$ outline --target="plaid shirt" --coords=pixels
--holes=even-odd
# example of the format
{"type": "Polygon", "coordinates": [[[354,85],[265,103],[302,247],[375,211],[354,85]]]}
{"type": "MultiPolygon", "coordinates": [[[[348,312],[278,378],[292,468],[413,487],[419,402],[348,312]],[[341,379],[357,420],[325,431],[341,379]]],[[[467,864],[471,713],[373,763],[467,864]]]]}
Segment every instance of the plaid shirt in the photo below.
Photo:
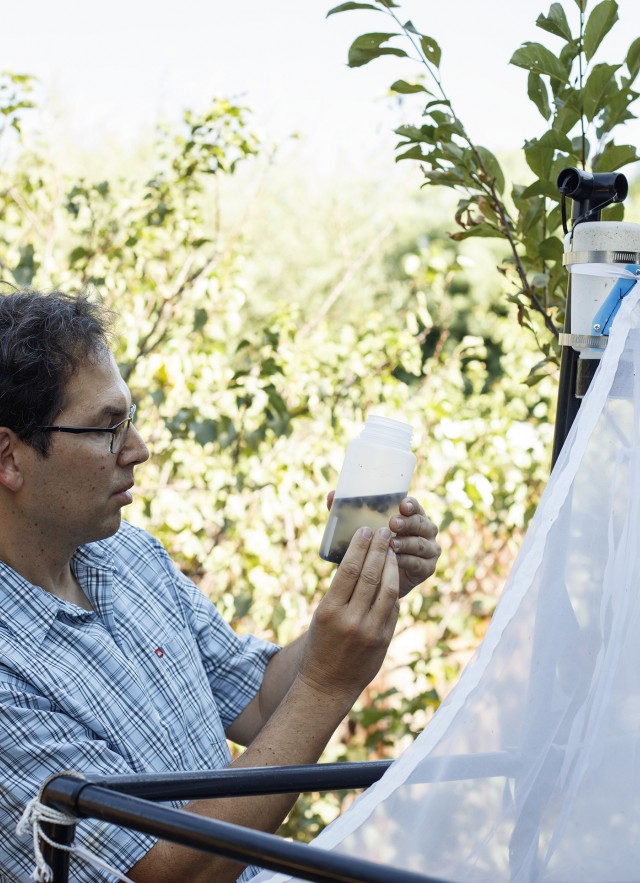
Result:
{"type": "MultiPolygon", "coordinates": [[[[15,835],[15,827],[27,801],[37,793],[42,781],[52,773],[73,769],[88,776],[220,768],[231,760],[224,732],[258,691],[266,665],[278,647],[249,636],[240,639],[220,617],[212,603],[174,567],[162,546],[146,533],[124,523],[114,537],[79,548],[72,562],[73,571],[96,612],[88,612],[32,585],[0,561],[0,881],[27,881],[34,867],[32,843],[15,835]]],[[[155,838],[98,821],[84,820],[78,824],[76,841],[96,852],[112,866],[126,873],[151,847],[155,838]]],[[[73,859],[71,879],[91,883],[113,877],[73,859]]]]}

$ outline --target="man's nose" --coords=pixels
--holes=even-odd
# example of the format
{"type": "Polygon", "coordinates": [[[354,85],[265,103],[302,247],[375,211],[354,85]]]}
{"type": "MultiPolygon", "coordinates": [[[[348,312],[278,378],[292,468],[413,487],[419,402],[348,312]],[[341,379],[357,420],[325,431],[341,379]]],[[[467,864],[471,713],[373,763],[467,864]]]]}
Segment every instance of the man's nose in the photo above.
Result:
{"type": "Polygon", "coordinates": [[[131,424],[128,430],[125,444],[120,452],[118,459],[127,464],[139,464],[145,462],[149,457],[149,451],[135,425],[131,424]]]}

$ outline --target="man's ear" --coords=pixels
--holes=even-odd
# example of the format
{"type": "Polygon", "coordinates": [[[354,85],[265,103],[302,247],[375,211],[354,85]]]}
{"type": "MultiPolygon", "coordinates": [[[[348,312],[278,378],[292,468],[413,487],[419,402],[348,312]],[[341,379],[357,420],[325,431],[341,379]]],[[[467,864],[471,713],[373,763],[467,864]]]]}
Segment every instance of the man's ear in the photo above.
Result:
{"type": "Polygon", "coordinates": [[[22,487],[24,478],[20,453],[20,449],[22,444],[14,431],[5,427],[0,427],[0,484],[13,492],[19,491],[22,487]]]}

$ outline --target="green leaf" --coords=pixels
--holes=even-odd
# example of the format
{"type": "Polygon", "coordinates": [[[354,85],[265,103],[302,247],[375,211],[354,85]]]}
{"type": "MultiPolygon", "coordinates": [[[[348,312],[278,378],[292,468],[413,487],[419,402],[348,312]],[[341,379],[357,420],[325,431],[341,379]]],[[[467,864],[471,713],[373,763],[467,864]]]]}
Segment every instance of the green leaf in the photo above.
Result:
{"type": "Polygon", "coordinates": [[[72,266],[79,261],[88,256],[88,250],[82,246],[78,246],[73,249],[69,255],[69,262],[72,266]]]}
{"type": "MultiPolygon", "coordinates": [[[[568,83],[568,72],[561,63],[556,55],[544,46],[538,43],[526,42],[511,56],[510,63],[514,65],[539,74],[545,75],[564,83],[568,83]]],[[[611,2],[611,0],[604,0],[604,2],[611,2]]]]}
{"type": "Polygon", "coordinates": [[[564,66],[565,70],[570,71],[574,61],[578,56],[580,51],[578,44],[572,43],[567,43],[562,48],[559,55],[560,62],[564,66]]]}
{"type": "Polygon", "coordinates": [[[640,158],[637,153],[634,145],[616,145],[611,142],[605,146],[603,151],[595,156],[592,165],[594,171],[603,172],[611,172],[616,170],[631,163],[637,162],[640,158]]]}
{"type": "Polygon", "coordinates": [[[546,207],[544,199],[538,198],[539,199],[531,200],[525,211],[521,215],[519,224],[521,233],[526,236],[540,223],[544,221],[546,213],[546,207]]]}
{"type": "Polygon", "coordinates": [[[553,127],[540,138],[526,142],[524,148],[526,162],[539,179],[549,179],[552,166],[557,152],[569,154],[571,150],[571,142],[564,133],[553,127]]]}
{"type": "Polygon", "coordinates": [[[31,243],[20,248],[20,259],[18,264],[13,271],[13,276],[20,287],[29,288],[36,273],[37,265],[35,254],[35,249],[31,243]]]}
{"type": "Polygon", "coordinates": [[[549,120],[551,116],[551,110],[549,102],[547,87],[539,73],[531,71],[528,77],[528,98],[534,103],[545,120],[549,120]]]}
{"type": "Polygon", "coordinates": [[[545,273],[536,273],[531,277],[530,281],[533,286],[539,288],[544,288],[548,284],[549,280],[549,275],[545,273]]]}
{"type": "Polygon", "coordinates": [[[379,11],[375,5],[367,3],[347,2],[333,8],[327,12],[326,17],[327,18],[332,15],[341,12],[356,9],[369,9],[379,11]]]}
{"type": "Polygon", "coordinates": [[[583,100],[583,112],[589,122],[593,121],[599,112],[606,106],[608,98],[613,91],[618,91],[614,76],[621,66],[602,63],[594,66],[584,87],[583,100]]]}
{"type": "Polygon", "coordinates": [[[525,147],[525,158],[529,167],[535,175],[541,178],[548,178],[554,153],[552,149],[545,148],[537,142],[530,142],[525,147]]]}
{"type": "MultiPolygon", "coordinates": [[[[441,132],[441,133],[454,134],[464,137],[464,130],[459,120],[447,112],[443,112],[438,110],[431,110],[430,117],[441,132]]],[[[445,141],[446,139],[441,135],[440,140],[445,141]]]]}
{"type": "Polygon", "coordinates": [[[503,234],[501,231],[484,223],[476,225],[459,232],[449,234],[449,238],[455,241],[462,241],[471,238],[502,238],[503,234]]]}
{"type": "Polygon", "coordinates": [[[432,94],[424,85],[417,83],[410,83],[404,80],[396,80],[390,87],[391,91],[401,94],[411,94],[421,92],[431,95],[432,94]]]}
{"type": "Polygon", "coordinates": [[[564,252],[563,243],[561,239],[557,237],[548,237],[539,244],[538,251],[539,255],[545,260],[554,261],[562,261],[564,252]]]}
{"type": "Polygon", "coordinates": [[[553,3],[550,8],[548,16],[540,14],[536,22],[537,27],[562,38],[569,42],[575,42],[572,36],[570,27],[563,7],[558,3],[553,3]]]}
{"type": "Polygon", "coordinates": [[[640,37],[637,37],[632,43],[628,50],[626,58],[626,64],[632,80],[635,78],[640,70],[640,37]]]}
{"type": "Polygon", "coordinates": [[[404,50],[390,47],[383,47],[383,43],[390,39],[399,35],[396,33],[379,33],[375,32],[362,35],[353,42],[349,50],[348,57],[348,67],[355,67],[363,66],[373,60],[384,55],[393,55],[403,57],[408,56],[404,50]]]}
{"type": "Polygon", "coordinates": [[[201,332],[205,326],[208,320],[208,313],[206,309],[200,308],[196,308],[194,315],[193,328],[195,332],[201,332]]]}
{"type": "Polygon", "coordinates": [[[218,436],[218,430],[216,422],[212,420],[194,421],[189,424],[189,428],[198,444],[203,447],[208,444],[214,442],[218,436]]]}
{"type": "Polygon", "coordinates": [[[558,198],[558,191],[555,183],[548,179],[539,179],[513,196],[517,204],[537,196],[544,196],[550,198],[558,198]]]}
{"type": "Polygon", "coordinates": [[[607,207],[605,210],[607,214],[605,218],[609,221],[621,221],[624,219],[625,209],[624,203],[617,203],[607,207]]]}
{"type": "Polygon", "coordinates": [[[425,157],[419,145],[415,145],[403,153],[396,155],[396,162],[406,159],[410,159],[422,161],[426,158],[425,157]]]}
{"type": "Polygon", "coordinates": [[[572,101],[565,102],[556,102],[557,108],[553,124],[555,128],[565,134],[572,130],[581,117],[581,112],[578,106],[577,108],[572,101]]]}
{"type": "Polygon", "coordinates": [[[499,193],[504,192],[505,180],[504,174],[500,165],[494,154],[482,146],[478,146],[477,151],[489,176],[493,181],[495,186],[499,193]]]}
{"type": "Polygon", "coordinates": [[[565,133],[553,127],[546,132],[538,139],[538,143],[546,148],[550,148],[561,151],[569,152],[571,149],[571,142],[565,133]]]}
{"type": "Polygon", "coordinates": [[[606,103],[602,110],[601,119],[602,123],[598,128],[596,133],[599,140],[609,133],[618,125],[627,121],[635,119],[635,115],[631,112],[630,107],[633,103],[639,97],[639,93],[625,86],[615,94],[609,95],[606,103]]]}
{"type": "Polygon", "coordinates": [[[428,143],[432,143],[431,139],[427,137],[425,130],[433,127],[417,127],[409,125],[403,125],[394,130],[396,134],[406,138],[413,142],[420,142],[427,141],[428,143]]]}
{"type": "Polygon", "coordinates": [[[422,51],[426,59],[436,67],[439,68],[441,59],[441,50],[438,43],[432,38],[428,36],[422,36],[420,42],[422,51]]]}
{"type": "Polygon", "coordinates": [[[431,171],[424,171],[424,177],[429,180],[426,182],[433,184],[440,184],[453,187],[462,186],[465,182],[465,176],[463,172],[455,168],[449,168],[447,169],[435,169],[431,171]]]}
{"type": "Polygon", "coordinates": [[[571,141],[571,153],[575,156],[589,158],[591,147],[590,141],[581,134],[578,134],[570,139],[571,141]]]}
{"type": "Polygon", "coordinates": [[[615,0],[602,0],[592,11],[587,20],[584,32],[584,49],[587,62],[592,58],[602,42],[602,41],[618,19],[618,6],[615,0]]]}

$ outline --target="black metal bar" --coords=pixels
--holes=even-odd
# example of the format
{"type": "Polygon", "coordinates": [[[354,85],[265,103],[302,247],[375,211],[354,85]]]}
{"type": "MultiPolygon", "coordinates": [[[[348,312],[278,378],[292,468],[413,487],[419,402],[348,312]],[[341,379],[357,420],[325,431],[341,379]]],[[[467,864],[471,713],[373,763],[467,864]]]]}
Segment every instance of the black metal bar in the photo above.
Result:
{"type": "Polygon", "coordinates": [[[159,805],[140,798],[111,791],[104,787],[62,775],[50,781],[43,791],[42,801],[53,808],[82,817],[91,817],[160,837],[166,840],[245,864],[251,864],[319,883],[388,883],[391,879],[396,883],[448,883],[442,880],[413,872],[385,866],[364,860],[284,840],[280,837],[159,805]]]}
{"type": "MultiPolygon", "coordinates": [[[[41,839],[41,845],[43,858],[53,873],[53,883],[64,883],[68,880],[70,856],[68,851],[53,847],[47,840],[41,839]]],[[[71,844],[75,836],[76,828],[75,824],[68,825],[43,822],[41,828],[44,835],[50,840],[60,845],[67,846],[71,844]]]]}
{"type": "Polygon", "coordinates": [[[153,800],[192,799],[211,797],[224,797],[298,792],[325,791],[366,788],[380,779],[393,761],[366,762],[221,769],[186,772],[97,777],[91,782],[108,789],[153,800]]]}
{"type": "MultiPolygon", "coordinates": [[[[350,790],[368,787],[380,779],[393,761],[373,761],[369,762],[264,767],[230,768],[219,770],[98,777],[91,779],[92,783],[116,791],[153,800],[216,798],[310,791],[350,790]]],[[[520,759],[516,753],[503,751],[464,755],[425,758],[421,763],[421,782],[463,780],[474,776],[477,765],[481,764],[485,776],[514,777],[519,769],[520,759]]]]}
{"type": "MultiPolygon", "coordinates": [[[[572,201],[571,223],[573,228],[582,221],[600,222],[602,215],[602,209],[611,204],[623,202],[628,193],[628,181],[622,173],[588,173],[582,170],[570,167],[561,171],[557,179],[557,185],[562,197],[564,234],[569,232],[564,219],[564,201],[568,196],[572,201]]],[[[595,365],[588,365],[588,360],[581,363],[577,352],[571,346],[564,346],[562,353],[551,465],[554,466],[579,410],[581,399],[587,391],[595,365]],[[579,371],[579,363],[585,371],[579,371]]],[[[571,333],[571,279],[569,275],[565,312],[564,333],[571,333]]]]}
{"type": "MultiPolygon", "coordinates": [[[[551,464],[551,468],[553,469],[578,412],[581,402],[575,395],[577,382],[578,352],[569,346],[563,346],[562,350],[555,423],[551,464]]],[[[571,281],[569,277],[567,288],[567,294],[565,312],[564,333],[570,333],[571,327],[571,281]]]]}

